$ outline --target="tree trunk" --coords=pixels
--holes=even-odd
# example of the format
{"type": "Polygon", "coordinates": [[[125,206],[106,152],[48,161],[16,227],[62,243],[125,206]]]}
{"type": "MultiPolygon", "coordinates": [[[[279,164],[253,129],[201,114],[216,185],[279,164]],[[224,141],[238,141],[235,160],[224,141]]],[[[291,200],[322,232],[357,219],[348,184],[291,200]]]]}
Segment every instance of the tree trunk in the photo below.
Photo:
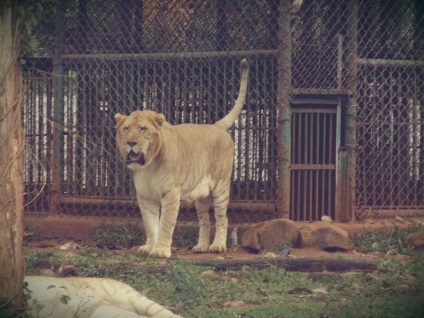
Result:
{"type": "Polygon", "coordinates": [[[21,89],[22,77],[18,59],[18,33],[16,15],[16,1],[7,1],[2,4],[0,12],[0,135],[0,311],[11,307],[15,309],[23,308],[23,297],[22,284],[24,276],[24,271],[22,249],[23,181],[22,174],[23,169],[23,136],[21,112],[21,89]]]}

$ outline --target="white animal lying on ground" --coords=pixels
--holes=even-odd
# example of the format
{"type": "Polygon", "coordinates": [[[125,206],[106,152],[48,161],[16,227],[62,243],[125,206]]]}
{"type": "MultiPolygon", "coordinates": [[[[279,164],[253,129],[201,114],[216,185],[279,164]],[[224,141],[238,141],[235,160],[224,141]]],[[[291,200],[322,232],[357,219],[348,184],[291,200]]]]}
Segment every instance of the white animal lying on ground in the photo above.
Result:
{"type": "Polygon", "coordinates": [[[69,277],[26,276],[24,280],[26,284],[25,289],[28,305],[28,316],[35,317],[72,318],[76,317],[81,318],[130,318],[153,317],[163,318],[182,317],[172,313],[171,311],[143,296],[130,286],[116,280],[99,278],[69,277]]]}

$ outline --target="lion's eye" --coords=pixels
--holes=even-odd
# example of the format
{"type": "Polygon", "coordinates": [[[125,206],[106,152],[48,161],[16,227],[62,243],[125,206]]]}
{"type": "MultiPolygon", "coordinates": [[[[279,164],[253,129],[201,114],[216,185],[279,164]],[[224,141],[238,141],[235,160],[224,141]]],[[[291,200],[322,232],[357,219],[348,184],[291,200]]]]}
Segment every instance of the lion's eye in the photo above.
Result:
{"type": "Polygon", "coordinates": [[[129,131],[129,127],[127,126],[126,126],[122,128],[124,130],[122,131],[128,132],[129,131]]]}
{"type": "Polygon", "coordinates": [[[140,130],[142,132],[148,130],[146,129],[148,128],[143,126],[139,128],[139,132],[140,130]]]}

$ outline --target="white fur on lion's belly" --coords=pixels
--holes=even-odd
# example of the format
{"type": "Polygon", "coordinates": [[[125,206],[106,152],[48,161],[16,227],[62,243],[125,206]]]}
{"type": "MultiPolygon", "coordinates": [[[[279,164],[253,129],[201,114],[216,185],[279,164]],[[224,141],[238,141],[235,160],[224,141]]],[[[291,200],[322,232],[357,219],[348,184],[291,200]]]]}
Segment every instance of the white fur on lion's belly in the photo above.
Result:
{"type": "Polygon", "coordinates": [[[192,189],[185,189],[183,184],[181,191],[181,200],[183,201],[192,202],[199,198],[205,198],[209,196],[210,196],[210,189],[212,189],[213,185],[213,183],[210,176],[207,176],[202,179],[200,183],[199,183],[192,189]]]}

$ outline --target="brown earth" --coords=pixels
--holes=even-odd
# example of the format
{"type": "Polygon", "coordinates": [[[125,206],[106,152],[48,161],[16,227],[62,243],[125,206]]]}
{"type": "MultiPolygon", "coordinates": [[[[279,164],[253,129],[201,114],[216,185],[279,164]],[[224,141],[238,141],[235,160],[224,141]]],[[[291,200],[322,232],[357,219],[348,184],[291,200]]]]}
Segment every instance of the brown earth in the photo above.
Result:
{"type": "MultiPolygon", "coordinates": [[[[104,220],[100,221],[94,218],[80,218],[61,216],[48,216],[46,217],[25,217],[24,224],[27,230],[36,232],[37,240],[29,241],[25,242],[25,251],[47,249],[61,251],[65,253],[78,253],[80,241],[84,241],[84,246],[96,246],[92,240],[96,231],[100,226],[102,222],[110,222],[111,220],[104,220]]],[[[251,253],[245,249],[239,247],[230,249],[226,253],[216,254],[212,253],[194,254],[189,248],[173,248],[173,258],[176,257],[181,260],[239,260],[266,259],[279,258],[277,254],[267,251],[261,251],[258,253],[251,253]]],[[[288,258],[337,258],[362,259],[370,260],[378,258],[378,255],[363,254],[358,253],[354,250],[329,252],[311,248],[294,248],[289,251],[288,258]]],[[[331,223],[347,231],[352,238],[361,231],[390,227],[388,228],[398,227],[403,228],[411,225],[413,223],[393,220],[377,220],[369,219],[363,222],[339,223],[331,223]]],[[[124,249],[111,250],[110,252],[119,254],[132,253],[136,253],[136,248],[124,249]]],[[[198,231],[195,224],[188,225],[184,225],[176,230],[187,231],[198,231]]],[[[244,232],[253,225],[244,225],[238,227],[244,232]]],[[[295,222],[299,228],[312,222],[295,222]]],[[[391,255],[387,257],[406,258],[402,255],[391,255]]],[[[128,222],[128,218],[123,220],[113,220],[115,222],[128,222]]]]}

